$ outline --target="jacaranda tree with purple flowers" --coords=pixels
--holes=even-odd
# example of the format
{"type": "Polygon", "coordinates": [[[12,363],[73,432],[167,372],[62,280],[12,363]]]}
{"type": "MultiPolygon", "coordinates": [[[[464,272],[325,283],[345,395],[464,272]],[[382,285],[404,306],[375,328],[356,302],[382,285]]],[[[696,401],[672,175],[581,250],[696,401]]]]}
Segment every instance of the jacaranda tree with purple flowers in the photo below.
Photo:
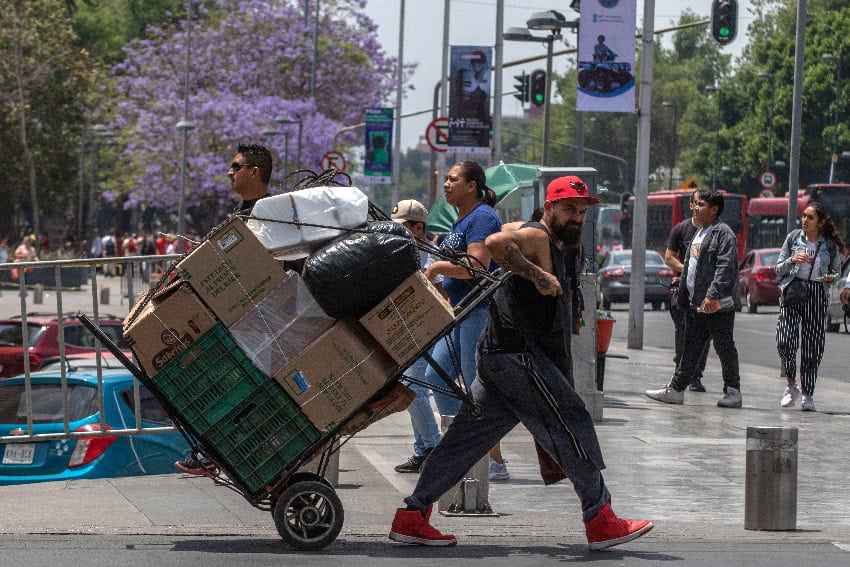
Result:
{"type": "MultiPolygon", "coordinates": [[[[205,232],[219,215],[233,207],[234,199],[224,175],[239,142],[262,143],[271,149],[275,160],[274,183],[282,178],[285,135],[262,135],[264,128],[289,132],[289,170],[296,168],[298,126],[276,124],[275,117],[282,116],[304,124],[300,166],[318,171],[320,156],[333,147],[335,133],[342,128],[363,121],[363,107],[383,105],[392,91],[395,60],[386,55],[377,41],[375,24],[363,14],[364,0],[322,1],[316,69],[316,99],[310,99],[315,12],[304,15],[304,1],[265,0],[225,0],[214,10],[199,9],[194,16],[191,36],[190,119],[197,126],[189,135],[186,209],[195,231],[205,232]]],[[[125,60],[114,67],[109,126],[119,140],[107,174],[102,175],[106,200],[122,201],[125,208],[153,207],[171,214],[176,213],[180,181],[180,134],[175,126],[183,117],[184,67],[186,48],[185,23],[175,28],[150,30],[149,38],[132,42],[127,48],[125,60]]]]}

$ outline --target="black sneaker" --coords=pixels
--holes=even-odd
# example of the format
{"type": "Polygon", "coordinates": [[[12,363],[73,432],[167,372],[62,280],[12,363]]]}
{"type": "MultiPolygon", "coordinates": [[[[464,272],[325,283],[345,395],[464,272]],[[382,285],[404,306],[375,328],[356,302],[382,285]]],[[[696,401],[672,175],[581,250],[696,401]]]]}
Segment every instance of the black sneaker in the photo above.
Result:
{"type": "Polygon", "coordinates": [[[694,392],[698,392],[702,393],[706,392],[706,389],[702,383],[700,379],[696,379],[687,387],[688,391],[694,392]]]}
{"type": "Polygon", "coordinates": [[[175,467],[183,473],[204,476],[214,476],[217,472],[217,468],[215,464],[205,459],[198,458],[196,455],[192,454],[185,460],[175,462],[175,467]]]}
{"type": "Polygon", "coordinates": [[[395,471],[401,473],[416,473],[420,472],[420,469],[425,460],[430,453],[432,449],[430,448],[425,450],[421,456],[413,455],[405,462],[394,467],[395,471]]]}

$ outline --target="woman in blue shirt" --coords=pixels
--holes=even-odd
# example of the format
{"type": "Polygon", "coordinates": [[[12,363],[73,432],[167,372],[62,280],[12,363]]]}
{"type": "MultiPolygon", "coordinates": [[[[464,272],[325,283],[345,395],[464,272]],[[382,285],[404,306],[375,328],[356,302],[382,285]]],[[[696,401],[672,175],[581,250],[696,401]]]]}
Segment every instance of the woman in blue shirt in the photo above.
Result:
{"type": "MultiPolygon", "coordinates": [[[[483,243],[488,235],[501,231],[501,221],[493,207],[496,201],[495,193],[486,184],[486,176],[481,166],[473,161],[463,161],[456,164],[449,170],[443,187],[447,202],[458,209],[457,219],[441,244],[441,250],[451,249],[466,254],[471,266],[492,271],[498,266],[483,243]]],[[[488,313],[486,302],[482,302],[478,307],[456,326],[446,338],[435,345],[432,356],[447,373],[461,375],[468,388],[476,377],[476,347],[487,321],[488,313]]],[[[438,276],[442,276],[442,286],[449,298],[450,303],[455,306],[474,289],[476,282],[467,269],[446,260],[440,260],[432,264],[425,272],[425,277],[432,281],[438,276]]],[[[435,391],[435,402],[441,415],[455,416],[460,408],[460,400],[435,391]]],[[[426,382],[444,385],[436,372],[429,366],[426,373],[426,382]]],[[[499,473],[491,480],[503,480],[509,477],[505,466],[501,464],[499,473]]]]}

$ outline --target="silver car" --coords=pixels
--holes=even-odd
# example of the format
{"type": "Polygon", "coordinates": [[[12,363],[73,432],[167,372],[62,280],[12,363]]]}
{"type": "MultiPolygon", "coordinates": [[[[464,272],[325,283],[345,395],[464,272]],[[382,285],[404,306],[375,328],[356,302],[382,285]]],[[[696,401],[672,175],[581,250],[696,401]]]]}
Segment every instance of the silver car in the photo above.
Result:
{"type": "Polygon", "coordinates": [[[850,324],[850,309],[846,306],[841,304],[840,299],[840,295],[850,274],[850,254],[844,261],[841,268],[840,276],[830,288],[829,293],[826,324],[826,331],[831,332],[838,332],[843,322],[845,332],[848,332],[848,324],[850,324]]]}

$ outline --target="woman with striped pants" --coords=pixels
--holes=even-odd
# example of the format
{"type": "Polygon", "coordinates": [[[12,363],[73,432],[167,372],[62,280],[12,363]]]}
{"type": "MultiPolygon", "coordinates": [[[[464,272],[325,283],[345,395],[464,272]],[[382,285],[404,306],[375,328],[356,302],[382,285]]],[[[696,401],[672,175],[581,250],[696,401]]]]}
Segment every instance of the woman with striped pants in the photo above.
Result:
{"type": "Polygon", "coordinates": [[[801,393],[796,382],[796,352],[800,348],[800,378],[802,393],[801,410],[806,411],[816,411],[813,398],[818,368],[822,360],[825,342],[825,319],[827,307],[828,285],[832,284],[839,269],[846,246],[823,204],[813,202],[804,209],[801,219],[802,228],[791,232],[786,238],[779,255],[775,269],[780,281],[780,307],[776,333],[777,348],[783,372],[787,379],[787,385],[780,403],[781,407],[793,407],[801,393]],[[783,292],[794,279],[802,280],[808,291],[806,299],[800,303],[786,304],[783,292]]]}

